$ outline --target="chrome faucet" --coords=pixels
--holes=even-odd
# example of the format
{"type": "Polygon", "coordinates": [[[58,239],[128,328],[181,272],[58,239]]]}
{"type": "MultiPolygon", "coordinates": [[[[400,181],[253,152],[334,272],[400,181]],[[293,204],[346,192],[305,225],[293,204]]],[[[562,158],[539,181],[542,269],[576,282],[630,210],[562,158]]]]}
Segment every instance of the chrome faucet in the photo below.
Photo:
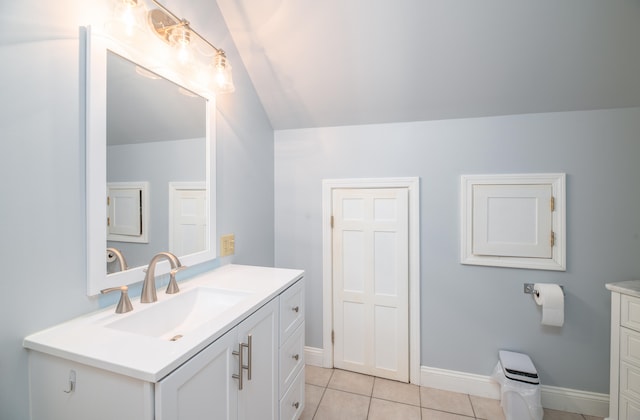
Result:
{"type": "Polygon", "coordinates": [[[173,254],[169,252],[160,252],[153,256],[147,268],[143,284],[141,296],[141,303],[149,303],[157,301],[157,297],[155,283],[155,267],[158,261],[164,258],[168,260],[171,264],[170,281],[166,291],[166,293],[171,294],[179,292],[179,289],[174,275],[180,270],[187,267],[182,265],[178,258],[173,254]]]}
{"type": "Polygon", "coordinates": [[[116,258],[118,262],[120,267],[120,271],[126,271],[128,268],[125,258],[121,251],[116,248],[108,248],[106,249],[107,253],[107,259],[114,257],[116,258]]]}

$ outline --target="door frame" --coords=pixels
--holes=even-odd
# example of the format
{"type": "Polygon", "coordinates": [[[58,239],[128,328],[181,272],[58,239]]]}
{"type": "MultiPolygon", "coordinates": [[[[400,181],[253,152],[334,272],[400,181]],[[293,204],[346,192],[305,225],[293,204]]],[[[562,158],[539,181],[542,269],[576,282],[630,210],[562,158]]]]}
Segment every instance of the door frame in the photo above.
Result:
{"type": "Polygon", "coordinates": [[[420,202],[418,177],[403,177],[401,178],[367,178],[345,179],[326,179],[322,181],[322,204],[323,256],[323,367],[332,368],[334,362],[331,336],[333,325],[333,317],[332,268],[333,264],[332,249],[332,231],[331,222],[333,189],[397,188],[408,188],[409,230],[408,234],[409,242],[409,270],[409,373],[410,383],[420,384],[420,223],[419,215],[420,202]]]}

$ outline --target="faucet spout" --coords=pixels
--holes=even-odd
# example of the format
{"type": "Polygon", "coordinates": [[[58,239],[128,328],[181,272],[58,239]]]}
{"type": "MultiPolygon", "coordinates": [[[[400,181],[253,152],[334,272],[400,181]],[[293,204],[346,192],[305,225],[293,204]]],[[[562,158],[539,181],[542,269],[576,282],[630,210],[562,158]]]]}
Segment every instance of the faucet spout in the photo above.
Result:
{"type": "Polygon", "coordinates": [[[143,284],[141,296],[141,303],[149,303],[157,301],[157,296],[155,282],[155,267],[158,262],[163,259],[167,259],[171,265],[171,282],[168,289],[170,288],[174,289],[173,293],[178,293],[177,284],[175,281],[175,273],[180,269],[184,268],[177,257],[173,254],[169,252],[160,252],[153,256],[147,268],[143,284]],[[174,283],[173,287],[171,283],[174,283]]]}

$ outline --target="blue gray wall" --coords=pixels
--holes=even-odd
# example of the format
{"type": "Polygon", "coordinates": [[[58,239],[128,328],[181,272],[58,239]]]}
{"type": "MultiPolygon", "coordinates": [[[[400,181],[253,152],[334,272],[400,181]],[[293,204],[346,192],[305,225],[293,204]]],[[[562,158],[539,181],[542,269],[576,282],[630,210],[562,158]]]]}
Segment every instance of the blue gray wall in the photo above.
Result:
{"type": "Polygon", "coordinates": [[[555,113],[411,123],[275,131],[276,265],[306,269],[307,300],[306,345],[322,349],[322,262],[321,179],[420,176],[421,304],[421,365],[490,376],[500,348],[526,352],[533,358],[544,384],[608,394],[609,367],[610,297],[604,283],[634,279],[640,276],[640,108],[581,112],[555,113]],[[531,173],[564,171],[567,175],[567,272],[469,266],[459,264],[460,218],[460,174],[531,173]],[[523,283],[550,282],[565,285],[566,324],[560,330],[540,325],[541,312],[530,296],[523,294],[523,283]]]}
{"type": "MultiPolygon", "coordinates": [[[[206,174],[206,143],[204,138],[190,139],[107,146],[107,182],[149,182],[149,187],[150,213],[148,229],[148,242],[142,243],[115,241],[107,241],[107,246],[119,249],[123,254],[130,268],[147,264],[154,254],[169,249],[169,182],[205,182],[206,174]]],[[[108,272],[119,271],[119,263],[108,264],[108,272]]]]}
{"type": "MultiPolygon", "coordinates": [[[[0,309],[0,419],[28,420],[27,352],[22,348],[23,336],[99,308],[104,302],[86,296],[84,158],[85,148],[80,132],[78,27],[104,17],[107,4],[100,1],[63,0],[49,3],[35,0],[25,0],[20,2],[2,2],[0,6],[0,60],[2,67],[0,82],[0,133],[3,161],[1,165],[0,244],[2,265],[0,309]]],[[[274,204],[273,173],[273,131],[233,44],[215,2],[175,0],[167,3],[178,15],[184,16],[207,37],[224,48],[234,68],[235,93],[217,99],[217,234],[236,233],[236,255],[212,262],[209,267],[230,262],[273,265],[273,212],[274,204]]]]}

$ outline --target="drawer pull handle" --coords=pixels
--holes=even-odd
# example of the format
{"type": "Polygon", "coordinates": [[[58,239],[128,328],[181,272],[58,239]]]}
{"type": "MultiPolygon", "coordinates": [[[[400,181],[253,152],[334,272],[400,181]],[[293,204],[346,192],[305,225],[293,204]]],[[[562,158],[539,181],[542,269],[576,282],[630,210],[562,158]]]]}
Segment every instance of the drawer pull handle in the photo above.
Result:
{"type": "Polygon", "coordinates": [[[248,336],[248,343],[246,346],[248,353],[248,364],[246,368],[247,370],[247,374],[248,380],[252,380],[252,352],[253,348],[252,343],[252,336],[250,333],[248,336]]]}
{"type": "Polygon", "coordinates": [[[296,354],[291,357],[297,361],[299,360],[299,354],[296,354]]]}
{"type": "Polygon", "coordinates": [[[296,409],[298,409],[300,405],[300,403],[298,402],[296,402],[291,405],[296,409]]]}
{"type": "Polygon", "coordinates": [[[232,351],[232,355],[238,356],[238,374],[232,374],[232,378],[237,379],[238,381],[238,389],[243,391],[243,369],[248,369],[248,366],[244,365],[244,353],[243,348],[248,346],[243,343],[238,343],[238,351],[232,351]]]}
{"type": "Polygon", "coordinates": [[[292,311],[293,311],[297,313],[299,312],[299,306],[294,306],[296,307],[292,307],[292,311]]]}

